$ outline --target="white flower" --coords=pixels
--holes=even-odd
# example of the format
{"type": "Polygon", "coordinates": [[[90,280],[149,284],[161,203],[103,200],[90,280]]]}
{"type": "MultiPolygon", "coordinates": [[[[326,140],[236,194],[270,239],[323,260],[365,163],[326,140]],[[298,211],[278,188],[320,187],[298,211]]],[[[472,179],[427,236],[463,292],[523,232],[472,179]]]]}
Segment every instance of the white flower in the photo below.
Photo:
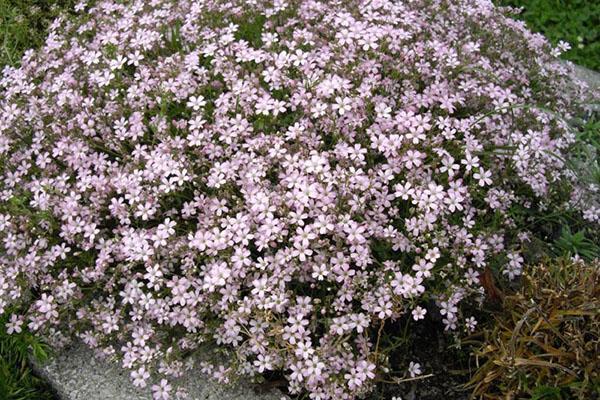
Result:
{"type": "Polygon", "coordinates": [[[417,321],[423,319],[424,319],[426,313],[427,313],[426,309],[423,308],[419,306],[417,306],[412,312],[412,316],[415,321],[417,321]]]}
{"type": "Polygon", "coordinates": [[[479,186],[483,187],[487,185],[491,185],[492,184],[492,180],[490,179],[492,175],[491,171],[486,171],[482,168],[479,168],[479,172],[476,173],[472,176],[479,181],[478,182],[479,186]]]}
{"type": "Polygon", "coordinates": [[[166,379],[162,379],[160,382],[160,385],[154,385],[152,386],[153,398],[155,400],[169,400],[170,396],[171,387],[166,379]]]}
{"type": "Polygon", "coordinates": [[[352,110],[352,101],[350,98],[346,97],[343,98],[338,96],[337,98],[336,96],[336,104],[333,104],[333,109],[338,111],[339,115],[343,115],[347,112],[348,112],[352,110]]]}
{"type": "Polygon", "coordinates": [[[143,366],[138,369],[139,370],[133,371],[132,371],[130,375],[133,380],[133,384],[138,387],[142,388],[146,387],[146,381],[150,376],[149,372],[145,370],[147,369],[143,366]]]}
{"type": "Polygon", "coordinates": [[[465,322],[467,329],[469,332],[473,332],[475,330],[477,323],[476,319],[474,317],[470,317],[466,319],[465,322]]]}
{"type": "Polygon", "coordinates": [[[416,376],[421,375],[421,367],[419,363],[416,363],[412,361],[409,363],[409,367],[408,369],[410,376],[414,378],[416,376]]]}
{"type": "Polygon", "coordinates": [[[6,323],[7,333],[10,334],[17,333],[21,333],[22,329],[21,327],[23,323],[23,320],[18,317],[18,316],[14,314],[12,315],[11,316],[10,321],[6,323]]]}
{"type": "Polygon", "coordinates": [[[191,96],[187,102],[187,106],[191,108],[195,111],[199,111],[206,103],[203,96],[191,96]]]}

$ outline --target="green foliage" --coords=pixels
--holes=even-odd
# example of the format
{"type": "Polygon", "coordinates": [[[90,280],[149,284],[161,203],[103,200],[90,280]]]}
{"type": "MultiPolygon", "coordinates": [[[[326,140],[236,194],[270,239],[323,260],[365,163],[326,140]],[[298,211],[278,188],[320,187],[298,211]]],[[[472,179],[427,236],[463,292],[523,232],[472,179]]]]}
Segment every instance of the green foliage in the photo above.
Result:
{"type": "MultiPolygon", "coordinates": [[[[509,211],[515,222],[529,230],[532,234],[530,245],[525,250],[526,263],[538,263],[542,257],[568,257],[577,255],[588,261],[600,257],[600,232],[596,223],[585,220],[580,212],[566,209],[555,212],[535,211],[516,203],[509,211]]],[[[576,179],[580,186],[584,186],[600,188],[600,114],[596,111],[586,116],[579,116],[567,121],[576,139],[564,159],[560,158],[564,165],[576,179]]],[[[581,204],[593,204],[594,200],[588,196],[597,196],[598,192],[591,192],[586,194],[579,194],[577,201],[581,204]]],[[[555,197],[552,201],[560,202],[561,197],[555,197]]],[[[568,185],[564,188],[569,191],[568,185]]]]}
{"type": "Polygon", "coordinates": [[[7,323],[9,312],[0,318],[0,399],[7,400],[51,400],[55,398],[49,389],[40,379],[33,375],[28,362],[30,355],[39,360],[45,360],[48,356],[49,350],[48,346],[41,342],[33,335],[25,330],[21,333],[9,335],[6,330],[5,324],[7,323]]]}
{"type": "Polygon", "coordinates": [[[5,65],[18,65],[21,57],[25,50],[31,48],[38,47],[44,42],[46,29],[53,20],[59,15],[62,10],[71,9],[75,5],[75,0],[47,0],[43,1],[21,0],[0,0],[0,69],[5,65]]]}
{"type": "Polygon", "coordinates": [[[587,0],[497,0],[496,4],[505,6],[524,7],[524,12],[518,17],[525,21],[531,30],[542,33],[555,45],[560,40],[568,41],[573,48],[564,54],[564,58],[594,70],[600,70],[600,31],[597,26],[600,19],[600,2],[587,0]]]}
{"type": "Polygon", "coordinates": [[[247,16],[242,20],[240,22],[239,27],[236,33],[236,39],[242,39],[247,40],[250,44],[256,48],[260,47],[262,43],[261,39],[261,35],[266,18],[262,15],[257,16],[247,16]]]}
{"type": "MultiPolygon", "coordinates": [[[[586,119],[576,119],[572,121],[576,138],[575,144],[571,149],[568,157],[565,161],[565,166],[576,176],[578,181],[583,184],[600,188],[600,114],[596,112],[586,119]]],[[[552,247],[555,254],[559,256],[565,256],[578,255],[589,261],[600,256],[600,233],[595,225],[587,223],[580,218],[572,218],[569,220],[561,219],[560,236],[555,240],[552,247]]],[[[583,197],[580,201],[587,201],[583,197]]]]}
{"type": "Polygon", "coordinates": [[[586,236],[586,232],[582,230],[575,233],[572,233],[568,225],[564,225],[561,235],[554,243],[554,246],[559,256],[565,256],[578,255],[587,260],[591,260],[600,257],[600,247],[586,236]]]}
{"type": "Polygon", "coordinates": [[[496,322],[483,331],[484,337],[476,354],[479,366],[468,386],[474,390],[472,397],[490,399],[510,399],[519,398],[542,399],[590,399],[600,388],[600,291],[600,265],[598,261],[588,264],[561,259],[531,268],[524,276],[522,287],[515,293],[505,296],[502,311],[495,316],[496,322]]]}

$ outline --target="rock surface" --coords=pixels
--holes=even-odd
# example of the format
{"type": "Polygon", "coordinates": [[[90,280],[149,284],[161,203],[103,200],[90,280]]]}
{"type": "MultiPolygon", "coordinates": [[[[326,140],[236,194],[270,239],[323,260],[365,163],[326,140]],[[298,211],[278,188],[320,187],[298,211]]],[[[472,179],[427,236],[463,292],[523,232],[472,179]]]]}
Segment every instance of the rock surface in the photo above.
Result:
{"type": "Polygon", "coordinates": [[[594,71],[587,68],[576,65],[573,65],[574,67],[575,76],[581,80],[585,81],[589,86],[592,91],[596,91],[600,90],[600,73],[594,71]]]}
{"type": "MultiPolygon", "coordinates": [[[[578,65],[572,63],[568,63],[573,67],[573,76],[584,82],[588,85],[589,91],[597,96],[600,96],[600,73],[578,65]]],[[[600,103],[588,104],[589,110],[589,114],[584,118],[588,118],[592,113],[600,112],[600,103]]]]}
{"type": "MultiPolygon", "coordinates": [[[[38,375],[47,380],[56,392],[60,400],[152,400],[150,387],[157,382],[152,382],[144,389],[138,389],[131,383],[126,370],[122,369],[117,365],[95,358],[93,352],[83,345],[79,344],[65,350],[45,363],[34,363],[34,369],[38,375]]],[[[188,391],[188,400],[278,400],[288,398],[274,390],[261,394],[256,393],[251,385],[242,383],[231,386],[224,386],[211,380],[197,369],[188,372],[181,378],[177,379],[176,384],[188,391]]]]}

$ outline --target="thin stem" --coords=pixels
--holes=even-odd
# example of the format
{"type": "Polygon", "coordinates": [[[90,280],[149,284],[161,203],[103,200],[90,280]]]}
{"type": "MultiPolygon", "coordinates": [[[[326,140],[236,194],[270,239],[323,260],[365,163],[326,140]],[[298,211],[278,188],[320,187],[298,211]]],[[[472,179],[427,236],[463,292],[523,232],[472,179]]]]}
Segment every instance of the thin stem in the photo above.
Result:
{"type": "Polygon", "coordinates": [[[375,352],[375,359],[377,363],[379,358],[378,354],[379,346],[382,333],[385,322],[386,321],[382,319],[378,330],[377,338],[375,352]]]}

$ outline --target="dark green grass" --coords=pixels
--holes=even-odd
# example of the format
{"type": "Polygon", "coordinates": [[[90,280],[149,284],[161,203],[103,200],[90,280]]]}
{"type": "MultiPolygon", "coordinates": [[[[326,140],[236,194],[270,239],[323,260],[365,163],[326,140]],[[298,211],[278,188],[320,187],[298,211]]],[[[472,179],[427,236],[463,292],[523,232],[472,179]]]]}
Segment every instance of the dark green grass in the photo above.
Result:
{"type": "Polygon", "coordinates": [[[0,317],[0,399],[5,400],[54,400],[55,398],[50,388],[40,379],[34,375],[28,361],[30,357],[34,357],[40,360],[46,359],[49,350],[47,346],[39,341],[35,336],[24,330],[19,333],[8,334],[5,325],[8,319],[8,315],[4,315],[0,317]]]}
{"type": "Polygon", "coordinates": [[[18,65],[25,50],[38,47],[44,42],[47,27],[63,10],[72,10],[76,0],[0,0],[0,69],[5,65],[18,65]]]}
{"type": "Polygon", "coordinates": [[[563,58],[596,71],[600,71],[600,1],[594,0],[494,0],[497,5],[524,7],[524,12],[517,17],[523,20],[532,31],[543,33],[554,45],[561,39],[571,44],[572,49],[563,54],[563,58]]]}

